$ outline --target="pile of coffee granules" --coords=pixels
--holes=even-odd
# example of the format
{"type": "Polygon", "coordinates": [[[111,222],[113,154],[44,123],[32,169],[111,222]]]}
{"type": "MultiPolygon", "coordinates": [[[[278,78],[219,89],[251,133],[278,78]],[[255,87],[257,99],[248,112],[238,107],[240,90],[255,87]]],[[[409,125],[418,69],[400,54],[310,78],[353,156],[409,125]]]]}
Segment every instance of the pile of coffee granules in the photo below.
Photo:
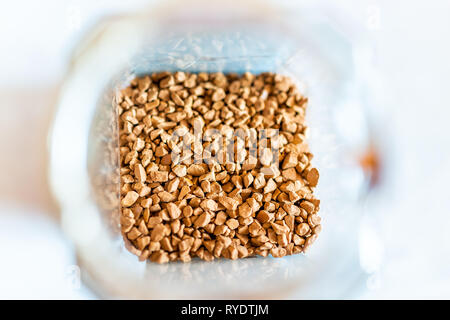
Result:
{"type": "Polygon", "coordinates": [[[220,257],[235,259],[258,255],[280,257],[306,251],[315,240],[321,229],[318,213],[320,201],[312,195],[319,178],[318,170],[309,163],[313,157],[306,142],[307,128],[304,122],[307,100],[288,77],[270,73],[255,75],[248,73],[242,74],[161,72],[133,80],[129,86],[118,93],[116,99],[119,108],[121,197],[121,229],[128,249],[142,259],[162,263],[179,260],[185,262],[197,257],[209,261],[220,257]]]}

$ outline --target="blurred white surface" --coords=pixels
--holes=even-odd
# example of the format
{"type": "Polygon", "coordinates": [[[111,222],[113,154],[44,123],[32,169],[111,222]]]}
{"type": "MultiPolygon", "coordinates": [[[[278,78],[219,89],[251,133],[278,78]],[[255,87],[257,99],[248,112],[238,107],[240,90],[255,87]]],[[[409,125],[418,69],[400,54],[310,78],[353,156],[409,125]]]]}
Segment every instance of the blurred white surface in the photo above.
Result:
{"type": "Polygon", "coordinates": [[[28,210],[0,202],[1,210],[0,238],[2,261],[0,269],[0,299],[78,299],[94,297],[81,283],[80,272],[76,264],[74,254],[70,244],[64,237],[58,225],[38,212],[28,210]]]}
{"type": "MultiPolygon", "coordinates": [[[[384,115],[379,131],[387,145],[383,150],[390,161],[377,207],[380,211],[374,222],[379,225],[379,237],[384,245],[383,267],[368,283],[369,289],[360,298],[450,298],[450,240],[448,234],[450,227],[450,198],[447,193],[447,185],[450,178],[450,136],[447,123],[450,116],[450,99],[446,89],[450,80],[450,44],[447,39],[450,31],[450,2],[445,0],[428,2],[374,0],[368,1],[347,0],[339,2],[368,32],[375,42],[380,73],[384,75],[383,105],[378,106],[384,115]]],[[[54,222],[48,217],[54,215],[55,210],[49,199],[45,178],[45,133],[56,89],[63,75],[69,55],[77,40],[101,16],[122,10],[131,10],[148,2],[140,0],[127,1],[65,1],[45,0],[36,2],[22,1],[7,2],[0,14],[0,70],[0,90],[3,98],[0,104],[0,143],[6,152],[0,159],[1,168],[11,168],[0,184],[0,249],[3,261],[0,265],[0,298],[91,298],[91,294],[82,288],[73,291],[73,252],[54,222]]]]}

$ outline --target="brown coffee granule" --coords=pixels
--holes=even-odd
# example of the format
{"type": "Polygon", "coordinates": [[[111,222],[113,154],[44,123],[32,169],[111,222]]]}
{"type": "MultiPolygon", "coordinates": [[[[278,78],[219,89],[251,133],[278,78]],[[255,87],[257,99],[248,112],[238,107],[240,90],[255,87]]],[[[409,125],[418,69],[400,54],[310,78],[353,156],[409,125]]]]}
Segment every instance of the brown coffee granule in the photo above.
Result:
{"type": "Polygon", "coordinates": [[[214,73],[161,72],[134,79],[129,86],[118,92],[115,100],[119,108],[121,196],[121,228],[129,250],[145,260],[161,263],[177,260],[187,262],[196,257],[209,261],[220,257],[235,259],[258,255],[280,257],[306,251],[314,241],[321,229],[321,220],[318,214],[320,202],[312,193],[319,180],[319,171],[311,165],[312,155],[306,142],[307,127],[304,120],[307,100],[298,90],[290,78],[279,74],[265,73],[257,75],[246,73],[242,75],[214,73]]]}

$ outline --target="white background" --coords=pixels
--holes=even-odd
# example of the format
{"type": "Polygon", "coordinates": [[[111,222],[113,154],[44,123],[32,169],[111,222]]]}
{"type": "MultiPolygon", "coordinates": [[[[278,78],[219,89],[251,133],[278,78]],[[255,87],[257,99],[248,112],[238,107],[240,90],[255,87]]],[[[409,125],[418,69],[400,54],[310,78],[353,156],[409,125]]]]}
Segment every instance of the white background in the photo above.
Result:
{"type": "MultiPolygon", "coordinates": [[[[382,140],[391,142],[389,174],[383,182],[384,192],[383,202],[378,204],[382,212],[376,217],[384,250],[382,268],[361,298],[450,298],[450,200],[448,184],[450,180],[449,86],[450,82],[450,2],[445,0],[415,1],[360,0],[334,1],[354,18],[373,40],[376,49],[378,69],[383,76],[383,105],[378,107],[386,114],[379,126],[389,128],[382,140]]],[[[46,181],[46,134],[54,101],[72,49],[83,34],[103,15],[129,10],[149,3],[145,1],[58,1],[54,0],[26,1],[5,2],[0,11],[0,167],[4,170],[0,182],[0,298],[90,298],[94,296],[76,282],[73,250],[59,229],[57,221],[57,209],[51,200],[46,181]]],[[[287,5],[293,5],[294,1],[278,1],[287,5]]]]}

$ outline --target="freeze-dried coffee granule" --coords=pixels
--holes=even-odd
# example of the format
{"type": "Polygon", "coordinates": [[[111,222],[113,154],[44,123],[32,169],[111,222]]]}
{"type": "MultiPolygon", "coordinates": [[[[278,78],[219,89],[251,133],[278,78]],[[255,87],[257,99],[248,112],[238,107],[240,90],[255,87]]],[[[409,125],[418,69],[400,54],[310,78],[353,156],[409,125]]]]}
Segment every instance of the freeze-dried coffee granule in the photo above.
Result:
{"type": "Polygon", "coordinates": [[[179,260],[186,262],[195,256],[208,261],[221,257],[235,259],[258,255],[280,257],[305,251],[315,240],[321,229],[318,213],[320,201],[314,197],[313,191],[318,182],[319,172],[310,163],[313,156],[310,152],[306,141],[307,129],[304,119],[307,100],[288,77],[270,73],[255,75],[249,73],[241,74],[160,72],[133,80],[129,86],[117,93],[116,100],[119,110],[120,139],[121,211],[121,228],[128,249],[142,259],[162,263],[179,260]]]}

